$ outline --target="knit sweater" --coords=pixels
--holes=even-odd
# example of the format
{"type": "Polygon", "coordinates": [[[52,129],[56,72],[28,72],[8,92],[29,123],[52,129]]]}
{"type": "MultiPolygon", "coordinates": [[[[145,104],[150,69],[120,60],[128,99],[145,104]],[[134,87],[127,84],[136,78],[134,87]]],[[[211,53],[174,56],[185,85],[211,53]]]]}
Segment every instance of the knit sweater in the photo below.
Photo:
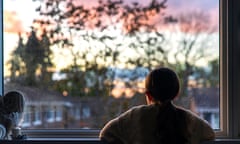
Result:
{"type": "MultiPolygon", "coordinates": [[[[122,114],[116,118],[108,122],[101,131],[99,135],[100,139],[104,140],[111,144],[111,143],[118,144],[156,144],[158,143],[155,137],[154,133],[156,133],[157,119],[156,119],[159,109],[157,105],[151,104],[153,105],[143,105],[134,107],[122,114]]],[[[198,144],[203,141],[208,140],[214,140],[215,134],[213,130],[207,122],[196,115],[190,111],[179,107],[173,106],[177,109],[181,109],[181,111],[185,113],[186,118],[185,118],[187,126],[186,128],[189,134],[188,140],[190,144],[198,144]]]]}

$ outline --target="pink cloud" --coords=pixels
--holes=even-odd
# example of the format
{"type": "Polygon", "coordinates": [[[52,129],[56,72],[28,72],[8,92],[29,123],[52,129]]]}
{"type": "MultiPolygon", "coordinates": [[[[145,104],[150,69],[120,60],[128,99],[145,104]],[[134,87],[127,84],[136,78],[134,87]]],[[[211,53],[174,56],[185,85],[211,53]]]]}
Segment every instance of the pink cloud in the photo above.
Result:
{"type": "Polygon", "coordinates": [[[20,19],[18,19],[18,17],[16,13],[17,12],[14,12],[4,11],[4,32],[12,33],[16,33],[23,32],[23,28],[22,23],[20,19]]]}

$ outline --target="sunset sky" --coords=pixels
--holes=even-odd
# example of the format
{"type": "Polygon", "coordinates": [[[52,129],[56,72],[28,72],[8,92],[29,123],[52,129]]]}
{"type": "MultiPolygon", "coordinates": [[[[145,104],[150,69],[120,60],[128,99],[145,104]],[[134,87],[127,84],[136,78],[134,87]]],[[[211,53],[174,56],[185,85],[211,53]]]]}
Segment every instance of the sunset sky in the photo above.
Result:
{"type": "MultiPolygon", "coordinates": [[[[37,16],[35,12],[35,9],[38,3],[33,3],[32,0],[5,0],[3,4],[4,12],[4,63],[6,63],[9,58],[10,52],[17,46],[18,38],[18,32],[24,33],[30,30],[29,27],[31,26],[33,18],[37,16]]],[[[188,12],[197,11],[204,12],[208,13],[211,17],[211,24],[219,25],[219,0],[167,0],[167,8],[165,12],[167,14],[176,15],[183,14],[188,12]]],[[[112,91],[113,95],[121,96],[123,92],[127,96],[131,97],[133,94],[132,90],[125,88],[119,81],[119,88],[112,91]]],[[[86,3],[89,5],[94,5],[97,0],[79,0],[79,2],[86,3]]],[[[58,63],[66,63],[66,60],[60,61],[62,59],[58,59],[58,63]]],[[[4,70],[5,75],[9,75],[6,66],[4,70]]],[[[151,0],[140,0],[145,3],[151,0]]],[[[139,83],[139,87],[143,87],[143,83],[139,83]]],[[[135,1],[133,0],[128,0],[127,2],[135,1]]]]}
{"type": "MultiPolygon", "coordinates": [[[[4,32],[17,33],[22,31],[26,31],[32,23],[32,19],[37,16],[35,12],[35,9],[38,5],[38,3],[33,3],[32,0],[7,0],[3,2],[4,14],[4,32]]],[[[181,13],[184,13],[190,11],[203,11],[208,13],[212,16],[212,20],[214,23],[218,23],[219,5],[219,0],[168,0],[167,2],[167,6],[166,13],[170,13],[174,15],[181,13]]],[[[94,4],[97,0],[85,0],[81,0],[81,2],[87,2],[89,6],[90,3],[94,4]]],[[[150,1],[151,0],[140,0],[146,3],[150,1]]],[[[128,0],[128,2],[131,1],[135,1],[133,0],[128,0]]]]}
{"type": "MultiPolygon", "coordinates": [[[[20,32],[26,32],[30,30],[30,27],[32,23],[33,18],[38,16],[37,15],[34,9],[38,6],[38,2],[32,2],[32,0],[7,0],[3,2],[4,14],[4,47],[5,55],[9,54],[10,51],[16,46],[18,38],[17,35],[20,32]]],[[[177,15],[182,14],[189,12],[196,11],[206,12],[206,13],[210,14],[211,18],[211,23],[214,24],[218,25],[219,21],[219,0],[168,0],[167,3],[167,8],[165,12],[167,14],[177,15]]],[[[93,5],[98,0],[79,0],[79,2],[86,3],[89,5],[93,5]]],[[[147,3],[151,0],[141,0],[142,2],[147,3]]],[[[134,0],[128,0],[127,2],[136,1],[134,0]]],[[[140,0],[137,1],[140,2],[140,0]]]]}
{"type": "MultiPolygon", "coordinates": [[[[31,26],[33,18],[37,16],[35,12],[35,9],[38,5],[38,3],[33,3],[32,0],[6,0],[3,2],[4,14],[4,54],[5,60],[4,58],[4,63],[6,63],[9,57],[11,51],[16,47],[18,40],[18,35],[16,35],[20,32],[26,32],[30,30],[29,27],[31,26]]],[[[215,24],[218,25],[219,21],[219,0],[168,0],[167,3],[167,8],[165,12],[167,14],[177,15],[187,13],[187,12],[198,11],[209,13],[211,17],[211,24],[215,24]]],[[[97,0],[79,0],[79,2],[87,3],[89,5],[93,5],[95,4],[97,0]]],[[[146,3],[150,1],[151,0],[138,0],[138,2],[142,2],[146,3]]],[[[8,73],[6,67],[4,71],[5,75],[8,73]]],[[[135,1],[133,0],[128,0],[128,2],[135,1]]],[[[66,62],[64,59],[62,63],[66,62]]],[[[58,61],[59,64],[62,61],[58,61]]]]}

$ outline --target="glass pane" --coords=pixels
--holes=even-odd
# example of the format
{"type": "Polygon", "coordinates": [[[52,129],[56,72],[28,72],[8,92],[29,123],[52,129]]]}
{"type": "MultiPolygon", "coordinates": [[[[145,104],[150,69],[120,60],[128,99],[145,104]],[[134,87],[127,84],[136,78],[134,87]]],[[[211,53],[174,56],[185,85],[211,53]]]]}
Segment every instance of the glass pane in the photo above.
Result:
{"type": "Polygon", "coordinates": [[[173,68],[180,76],[182,88],[180,96],[175,103],[191,110],[209,122],[215,130],[219,128],[219,0],[213,0],[176,0],[160,1],[150,0],[132,1],[125,0],[121,1],[93,0],[89,1],[85,0],[77,1],[53,0],[5,0],[4,5],[4,91],[19,90],[25,95],[26,99],[25,119],[21,126],[28,129],[45,128],[59,128],[63,129],[76,128],[102,128],[105,123],[133,106],[145,104],[144,89],[144,79],[150,70],[159,66],[165,66],[173,68]]]}

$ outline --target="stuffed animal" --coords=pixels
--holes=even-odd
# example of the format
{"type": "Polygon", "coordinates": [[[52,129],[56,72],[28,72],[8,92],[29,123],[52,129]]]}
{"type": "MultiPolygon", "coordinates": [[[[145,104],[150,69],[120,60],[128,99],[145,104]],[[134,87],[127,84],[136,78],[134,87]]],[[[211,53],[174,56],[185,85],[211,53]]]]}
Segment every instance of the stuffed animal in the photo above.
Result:
{"type": "Polygon", "coordinates": [[[0,96],[0,139],[2,139],[7,138],[13,127],[17,127],[19,123],[23,116],[24,108],[25,103],[23,94],[17,91],[11,91],[2,96],[0,96]]]}

